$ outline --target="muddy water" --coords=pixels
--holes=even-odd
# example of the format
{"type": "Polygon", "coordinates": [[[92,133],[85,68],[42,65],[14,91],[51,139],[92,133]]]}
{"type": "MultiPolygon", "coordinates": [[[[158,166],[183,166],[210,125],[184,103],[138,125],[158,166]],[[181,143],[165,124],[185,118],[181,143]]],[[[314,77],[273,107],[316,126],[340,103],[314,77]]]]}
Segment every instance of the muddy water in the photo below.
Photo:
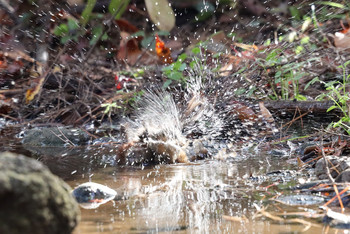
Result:
{"type": "MultiPolygon", "coordinates": [[[[256,210],[255,205],[267,207],[269,212],[298,211],[317,211],[318,207],[288,207],[269,201],[269,198],[282,193],[290,193],[284,189],[293,186],[301,178],[306,178],[305,171],[299,174],[294,160],[272,156],[268,152],[256,151],[246,151],[238,152],[238,157],[228,160],[204,160],[188,164],[164,165],[142,168],[119,167],[114,165],[115,147],[87,148],[29,148],[23,149],[18,142],[2,140],[0,147],[4,150],[15,151],[37,159],[47,165],[51,171],[62,178],[74,188],[80,184],[90,181],[106,185],[115,190],[120,194],[126,195],[128,199],[111,201],[94,209],[81,208],[81,222],[75,230],[74,234],[97,233],[241,233],[296,233],[307,230],[307,225],[280,223],[264,217],[254,217],[256,210]],[[247,217],[250,221],[227,221],[225,216],[238,217],[247,217]],[[278,182],[277,186],[270,186],[278,182]],[[269,172],[276,172],[269,175],[269,172]],[[281,174],[277,172],[283,170],[281,174]]],[[[326,229],[322,223],[315,220],[310,220],[316,225],[308,228],[307,233],[335,232],[342,233],[341,230],[326,229]]]]}
{"type": "MultiPolygon", "coordinates": [[[[121,193],[126,193],[130,199],[112,201],[102,205],[96,209],[82,209],[82,219],[74,233],[164,233],[168,232],[185,233],[279,233],[297,232],[302,230],[306,227],[302,225],[284,225],[265,220],[260,218],[253,222],[236,222],[224,220],[222,216],[252,217],[256,211],[253,204],[264,205],[261,200],[270,194],[263,187],[279,180],[279,178],[258,176],[269,172],[292,167],[283,160],[265,155],[257,155],[246,159],[226,161],[205,160],[190,164],[164,165],[144,169],[109,167],[101,168],[81,174],[75,174],[65,180],[73,187],[88,181],[92,181],[106,185],[121,193]]],[[[294,180],[284,177],[284,185],[288,187],[293,184],[294,180]]],[[[310,228],[308,232],[319,233],[323,229],[322,225],[317,228],[310,228]]],[[[272,190],[275,196],[277,190],[272,190]]]]}

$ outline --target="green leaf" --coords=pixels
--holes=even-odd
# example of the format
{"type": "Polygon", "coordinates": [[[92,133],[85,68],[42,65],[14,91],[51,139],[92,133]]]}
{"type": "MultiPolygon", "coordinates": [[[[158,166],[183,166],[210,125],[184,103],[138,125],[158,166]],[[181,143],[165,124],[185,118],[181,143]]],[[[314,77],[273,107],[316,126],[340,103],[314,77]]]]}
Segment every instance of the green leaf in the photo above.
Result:
{"type": "Polygon", "coordinates": [[[111,0],[111,1],[108,8],[109,12],[113,15],[115,15],[115,19],[119,19],[125,11],[130,1],[131,0],[111,0]]]}
{"type": "Polygon", "coordinates": [[[300,80],[303,76],[307,75],[307,73],[298,72],[298,74],[297,72],[291,80],[296,81],[300,80]]]}
{"type": "Polygon", "coordinates": [[[300,45],[296,47],[295,52],[297,54],[299,54],[304,51],[304,47],[300,45]]]}
{"type": "Polygon", "coordinates": [[[266,57],[266,61],[273,62],[273,63],[276,62],[277,58],[282,51],[281,49],[275,49],[271,51],[266,57]]]}
{"type": "Polygon", "coordinates": [[[186,63],[185,63],[181,64],[181,65],[178,70],[180,71],[184,71],[185,70],[187,66],[186,63]]]}
{"type": "Polygon", "coordinates": [[[173,81],[169,79],[165,81],[163,85],[164,90],[165,89],[170,86],[170,85],[173,81]]]}
{"type": "Polygon", "coordinates": [[[60,41],[62,44],[66,44],[71,38],[71,36],[67,35],[65,36],[63,36],[60,41]]]}
{"type": "Polygon", "coordinates": [[[93,28],[92,31],[92,36],[93,36],[92,40],[90,40],[89,44],[92,45],[94,45],[95,44],[102,33],[103,31],[103,29],[101,25],[98,26],[93,28]]]}
{"type": "Polygon", "coordinates": [[[139,36],[145,37],[145,32],[140,30],[141,31],[138,31],[132,34],[130,37],[134,38],[141,37],[139,36]]]}
{"type": "Polygon", "coordinates": [[[330,112],[332,110],[337,108],[338,107],[334,105],[330,107],[329,107],[326,112],[330,112]]]}
{"type": "Polygon", "coordinates": [[[69,31],[71,31],[79,29],[79,25],[77,21],[73,19],[68,19],[68,22],[67,23],[69,31]]]}
{"type": "Polygon", "coordinates": [[[242,88],[238,88],[234,93],[238,96],[244,94],[246,91],[246,89],[242,88]]]}
{"type": "Polygon", "coordinates": [[[289,10],[293,18],[297,19],[295,20],[299,20],[301,19],[300,12],[297,7],[292,6],[288,8],[290,9],[289,10]]]}
{"type": "Polygon", "coordinates": [[[282,72],[281,71],[277,71],[275,74],[275,78],[277,78],[281,77],[282,72]]]}
{"type": "Polygon", "coordinates": [[[267,39],[264,43],[264,46],[269,46],[271,43],[271,39],[267,39]]]}
{"type": "Polygon", "coordinates": [[[183,77],[183,76],[182,72],[174,71],[170,73],[168,77],[168,78],[173,80],[180,81],[183,77]]]}
{"type": "Polygon", "coordinates": [[[340,8],[342,9],[346,7],[342,4],[328,1],[319,1],[321,2],[317,2],[317,4],[327,5],[330,6],[340,8]]]}
{"type": "Polygon", "coordinates": [[[304,36],[306,37],[301,38],[300,42],[301,44],[305,44],[309,43],[310,39],[310,37],[308,36],[304,36]]]}
{"type": "Polygon", "coordinates": [[[91,14],[94,7],[96,3],[96,0],[88,0],[85,8],[83,12],[82,13],[81,17],[80,22],[83,27],[85,27],[85,26],[89,20],[91,14]]]}
{"type": "Polygon", "coordinates": [[[194,69],[196,65],[196,61],[191,61],[189,65],[191,69],[194,69]]]}
{"type": "Polygon", "coordinates": [[[54,30],[54,35],[62,37],[63,36],[67,35],[69,30],[68,27],[68,25],[66,24],[62,24],[64,23],[61,24],[57,26],[56,27],[54,30]]]}
{"type": "Polygon", "coordinates": [[[343,67],[345,68],[350,64],[350,60],[346,62],[343,64],[343,67]]]}
{"type": "Polygon", "coordinates": [[[179,56],[178,57],[177,61],[183,62],[187,57],[188,56],[184,53],[179,56]]]}
{"type": "Polygon", "coordinates": [[[158,36],[169,36],[170,35],[169,31],[165,31],[162,30],[158,31],[155,33],[154,34],[155,37],[155,34],[158,34],[158,36]]]}
{"type": "Polygon", "coordinates": [[[155,48],[155,41],[153,36],[148,37],[144,38],[141,42],[141,46],[144,48],[155,48]]]}
{"type": "Polygon", "coordinates": [[[200,53],[201,51],[202,50],[198,47],[194,47],[192,50],[192,53],[196,55],[200,53]]]}
{"type": "Polygon", "coordinates": [[[308,99],[304,96],[299,94],[295,96],[295,99],[299,101],[305,101],[308,99]]]}
{"type": "Polygon", "coordinates": [[[196,9],[199,13],[195,16],[196,21],[203,21],[207,19],[212,16],[215,12],[215,8],[213,4],[207,1],[199,1],[195,6],[196,9]]]}
{"type": "Polygon", "coordinates": [[[305,85],[304,90],[305,90],[311,85],[319,81],[319,79],[320,78],[316,77],[314,78],[305,85]]]}
{"type": "Polygon", "coordinates": [[[158,29],[166,31],[171,31],[171,30],[175,25],[175,17],[174,13],[167,0],[145,0],[146,7],[148,11],[150,17],[152,21],[157,27],[158,29]]]}

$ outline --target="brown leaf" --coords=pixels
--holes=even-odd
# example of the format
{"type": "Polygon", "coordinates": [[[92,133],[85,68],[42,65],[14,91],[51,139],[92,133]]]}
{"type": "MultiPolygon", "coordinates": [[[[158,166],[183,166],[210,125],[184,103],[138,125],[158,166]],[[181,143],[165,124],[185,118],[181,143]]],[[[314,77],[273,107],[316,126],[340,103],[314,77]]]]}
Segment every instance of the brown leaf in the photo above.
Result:
{"type": "Polygon", "coordinates": [[[252,121],[255,122],[258,118],[254,111],[250,108],[242,103],[237,102],[232,106],[234,106],[233,110],[233,114],[236,114],[241,121],[244,122],[252,121]]]}
{"type": "Polygon", "coordinates": [[[0,114],[5,114],[9,113],[12,109],[11,104],[13,104],[12,101],[12,99],[9,99],[5,100],[0,100],[0,114]]]}
{"type": "Polygon", "coordinates": [[[135,33],[140,30],[135,26],[133,25],[128,21],[123,19],[119,19],[117,20],[116,21],[116,22],[118,26],[120,31],[130,33],[130,34],[135,33]]]}
{"type": "Polygon", "coordinates": [[[272,123],[274,122],[274,118],[273,117],[267,108],[265,107],[263,102],[259,102],[260,113],[261,115],[267,122],[272,123]]]}
{"type": "Polygon", "coordinates": [[[135,38],[130,38],[130,34],[126,32],[122,32],[120,33],[122,40],[121,38],[119,50],[116,56],[118,60],[126,62],[127,64],[134,65],[137,61],[140,64],[148,65],[157,63],[157,57],[153,54],[149,53],[148,51],[144,51],[139,48],[139,44],[137,39],[135,38]]]}
{"type": "Polygon", "coordinates": [[[27,104],[34,99],[34,98],[40,91],[44,82],[45,78],[45,76],[43,76],[39,78],[34,80],[32,84],[34,87],[30,88],[26,91],[25,99],[27,104]]]}

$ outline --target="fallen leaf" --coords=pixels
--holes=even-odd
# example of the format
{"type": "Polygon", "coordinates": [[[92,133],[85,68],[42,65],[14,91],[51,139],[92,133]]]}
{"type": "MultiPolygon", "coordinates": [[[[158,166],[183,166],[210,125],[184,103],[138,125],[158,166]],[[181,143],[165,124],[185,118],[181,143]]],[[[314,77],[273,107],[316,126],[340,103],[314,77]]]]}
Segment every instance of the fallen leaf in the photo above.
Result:
{"type": "Polygon", "coordinates": [[[34,98],[40,91],[44,82],[45,78],[45,76],[42,76],[36,79],[32,80],[32,85],[31,83],[32,88],[29,88],[26,92],[25,98],[26,104],[30,103],[34,98]]]}
{"type": "Polygon", "coordinates": [[[242,122],[256,122],[258,118],[254,111],[249,107],[239,102],[235,102],[233,105],[233,108],[232,113],[236,115],[242,122]]]}
{"type": "Polygon", "coordinates": [[[241,48],[245,50],[257,52],[259,49],[260,48],[255,45],[254,44],[252,45],[240,43],[234,43],[234,46],[241,48]]]}
{"type": "Polygon", "coordinates": [[[134,64],[137,60],[138,56],[141,55],[141,51],[139,47],[138,42],[135,38],[130,38],[130,34],[126,32],[122,32],[120,33],[122,40],[121,38],[119,50],[117,55],[117,59],[120,60],[124,61],[129,64],[134,64]]]}
{"type": "Polygon", "coordinates": [[[274,119],[272,115],[269,110],[265,107],[263,102],[259,102],[260,113],[261,115],[267,122],[272,123],[274,122],[274,119]]]}
{"type": "MultiPolygon", "coordinates": [[[[12,110],[11,103],[13,106],[12,99],[8,99],[6,100],[0,100],[0,114],[7,114],[12,110]]],[[[5,96],[1,95],[2,96],[4,97],[5,96]]],[[[1,97],[0,98],[2,99],[1,97]]]]}
{"type": "Polygon", "coordinates": [[[171,52],[169,48],[165,46],[165,43],[160,39],[158,35],[156,35],[156,42],[155,47],[156,53],[159,59],[162,64],[169,64],[173,63],[172,57],[171,56],[171,52]]]}
{"type": "Polygon", "coordinates": [[[120,31],[123,31],[131,34],[133,33],[135,33],[140,30],[135,26],[133,25],[128,21],[123,19],[119,19],[115,21],[118,26],[120,31]]]}

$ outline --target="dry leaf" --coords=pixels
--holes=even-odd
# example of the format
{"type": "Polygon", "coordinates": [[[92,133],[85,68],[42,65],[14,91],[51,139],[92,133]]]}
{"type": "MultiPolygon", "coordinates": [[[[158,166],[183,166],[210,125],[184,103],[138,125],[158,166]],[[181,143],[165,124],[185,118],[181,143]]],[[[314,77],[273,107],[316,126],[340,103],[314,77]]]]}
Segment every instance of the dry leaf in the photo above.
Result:
{"type": "Polygon", "coordinates": [[[233,105],[234,107],[232,113],[236,115],[242,122],[248,122],[253,121],[251,122],[256,122],[258,118],[254,111],[249,107],[241,103],[237,102],[236,101],[233,105]]]}
{"type": "Polygon", "coordinates": [[[259,102],[260,113],[263,118],[269,123],[273,123],[274,121],[274,119],[272,115],[266,107],[265,107],[263,102],[259,102]]]}
{"type": "Polygon", "coordinates": [[[31,88],[26,91],[25,100],[26,100],[26,104],[27,104],[34,99],[34,98],[40,91],[42,86],[45,79],[44,75],[43,77],[39,78],[34,82],[36,83],[35,87],[31,88]]]}
{"type": "Polygon", "coordinates": [[[169,48],[165,46],[165,43],[160,39],[158,35],[156,35],[156,42],[155,47],[156,53],[159,59],[162,64],[169,64],[173,63],[172,57],[171,56],[171,52],[169,48]]]}

